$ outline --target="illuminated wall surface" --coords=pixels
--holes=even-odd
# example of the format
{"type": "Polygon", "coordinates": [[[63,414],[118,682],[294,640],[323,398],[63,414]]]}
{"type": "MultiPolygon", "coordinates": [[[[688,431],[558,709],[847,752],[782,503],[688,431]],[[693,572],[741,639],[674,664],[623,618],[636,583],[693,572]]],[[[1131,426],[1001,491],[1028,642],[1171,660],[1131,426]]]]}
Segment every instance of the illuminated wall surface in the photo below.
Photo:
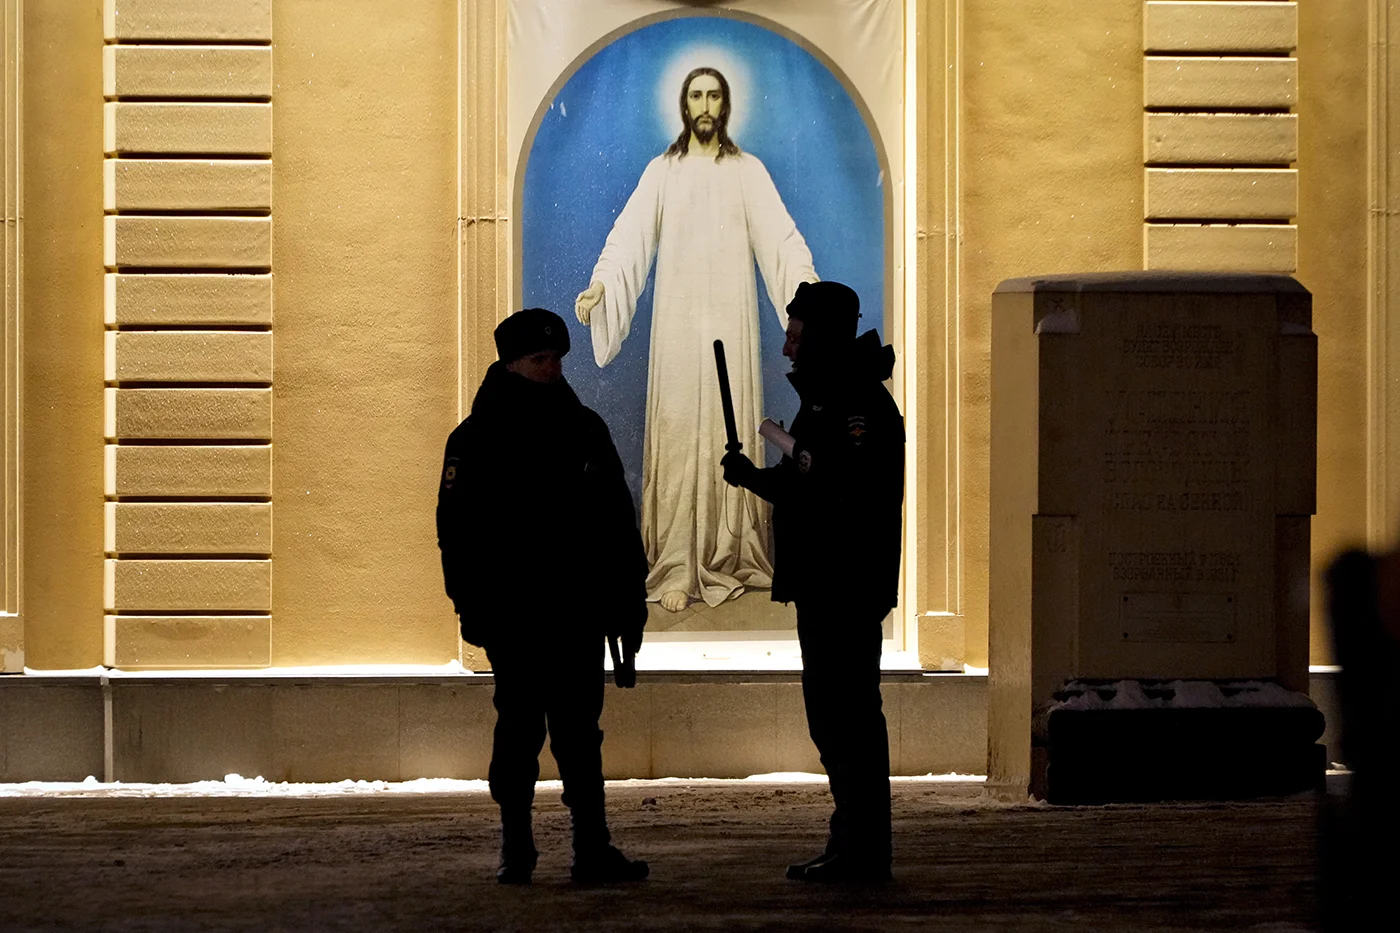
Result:
{"type": "MultiPolygon", "coordinates": [[[[569,317],[616,210],[657,146],[641,129],[622,127],[596,170],[529,145],[578,146],[549,104],[571,78],[617,81],[619,106],[656,75],[629,75],[619,50],[647,30],[710,29],[712,41],[754,41],[754,89],[789,45],[798,87],[762,89],[775,115],[840,98],[805,131],[772,120],[735,131],[766,163],[825,276],[858,279],[903,364],[892,387],[908,418],[911,457],[904,597],[889,642],[934,670],[987,664],[990,301],[996,283],[1012,277],[1152,268],[1292,273],[1312,292],[1319,345],[1318,507],[1312,526],[1314,575],[1345,544],[1389,542],[1400,521],[1393,377],[1394,203],[1389,3],[925,0],[807,4],[602,0],[578,46],[519,61],[524,40],[585,17],[567,0],[108,0],[104,3],[4,2],[3,566],[0,641],[5,669],[210,668],[485,661],[461,645],[441,580],[432,522],[442,445],[494,355],[489,332],[514,307],[543,302],[569,317]],[[842,185],[838,207],[860,214],[852,246],[833,230],[816,182],[842,185]],[[838,129],[846,171],[870,187],[850,187],[817,159],[838,129]]],[[[616,435],[635,460],[650,320],[643,311],[620,368],[616,435]]],[[[612,372],[596,368],[581,324],[565,369],[603,407],[612,372]]],[[[1312,661],[1329,661],[1314,585],[1312,661]]],[[[586,605],[532,606],[521,593],[520,614],[586,612],[586,605]]],[[[597,92],[576,113],[612,120],[597,92]]],[[[651,121],[649,97],[620,118],[651,121]]],[[[761,288],[767,342],[778,323],[761,288]]],[[[781,371],[764,374],[781,410],[781,371]]]]}

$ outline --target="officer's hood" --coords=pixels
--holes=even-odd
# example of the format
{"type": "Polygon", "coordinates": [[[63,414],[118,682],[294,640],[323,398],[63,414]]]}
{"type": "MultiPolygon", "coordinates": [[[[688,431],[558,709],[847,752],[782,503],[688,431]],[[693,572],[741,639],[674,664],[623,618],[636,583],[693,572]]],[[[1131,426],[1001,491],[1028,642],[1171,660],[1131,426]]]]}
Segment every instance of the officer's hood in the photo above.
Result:
{"type": "Polygon", "coordinates": [[[857,385],[883,382],[891,377],[895,361],[895,351],[891,345],[883,345],[877,331],[871,329],[848,343],[840,352],[823,353],[820,357],[803,356],[798,368],[788,375],[789,380],[801,396],[820,395],[857,385]]]}
{"type": "Polygon", "coordinates": [[[867,331],[855,340],[852,349],[852,369],[855,377],[863,381],[882,382],[892,377],[896,356],[892,345],[882,345],[880,335],[872,329],[867,331]]]}
{"type": "Polygon", "coordinates": [[[472,403],[471,414],[473,418],[537,419],[571,415],[583,406],[576,395],[563,377],[553,383],[537,383],[507,369],[505,364],[499,360],[491,364],[472,403]]]}

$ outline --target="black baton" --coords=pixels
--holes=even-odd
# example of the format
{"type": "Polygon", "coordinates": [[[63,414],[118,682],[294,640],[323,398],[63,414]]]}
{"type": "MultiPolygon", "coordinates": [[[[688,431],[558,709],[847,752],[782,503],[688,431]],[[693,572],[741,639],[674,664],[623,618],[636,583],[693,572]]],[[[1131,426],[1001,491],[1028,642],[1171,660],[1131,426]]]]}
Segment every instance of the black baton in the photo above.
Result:
{"type": "Polygon", "coordinates": [[[726,451],[735,452],[742,450],[742,445],[738,438],[724,347],[721,340],[716,339],[713,344],[727,438],[726,451]]]}

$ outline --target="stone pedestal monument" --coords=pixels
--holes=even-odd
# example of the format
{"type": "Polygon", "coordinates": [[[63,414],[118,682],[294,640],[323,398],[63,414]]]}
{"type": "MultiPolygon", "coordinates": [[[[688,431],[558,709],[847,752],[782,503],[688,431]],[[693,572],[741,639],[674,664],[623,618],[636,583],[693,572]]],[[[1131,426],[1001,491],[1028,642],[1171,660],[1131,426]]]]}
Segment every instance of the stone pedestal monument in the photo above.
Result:
{"type": "Polygon", "coordinates": [[[1311,295],[1290,277],[1138,272],[1019,279],[1003,282],[993,295],[990,568],[989,785],[1058,802],[1241,796],[1292,792],[1313,786],[1325,773],[1321,715],[1306,695],[1308,673],[1310,518],[1316,507],[1316,338],[1311,331],[1311,295]]]}

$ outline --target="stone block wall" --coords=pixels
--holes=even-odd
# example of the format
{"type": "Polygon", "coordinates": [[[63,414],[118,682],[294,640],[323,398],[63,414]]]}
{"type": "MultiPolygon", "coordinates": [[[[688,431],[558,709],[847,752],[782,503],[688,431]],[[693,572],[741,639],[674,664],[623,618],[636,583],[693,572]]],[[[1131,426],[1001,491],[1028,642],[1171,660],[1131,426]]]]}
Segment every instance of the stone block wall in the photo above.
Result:
{"type": "Polygon", "coordinates": [[[184,0],[106,0],[103,64],[105,327],[105,664],[127,669],[261,667],[270,664],[272,511],[272,25],[270,0],[234,3],[184,0]]]}
{"type": "Polygon", "coordinates": [[[1297,267],[1298,161],[1298,118],[1297,4],[1293,2],[1186,2],[1147,0],[1144,12],[1144,269],[1294,273],[1297,267]]]}

